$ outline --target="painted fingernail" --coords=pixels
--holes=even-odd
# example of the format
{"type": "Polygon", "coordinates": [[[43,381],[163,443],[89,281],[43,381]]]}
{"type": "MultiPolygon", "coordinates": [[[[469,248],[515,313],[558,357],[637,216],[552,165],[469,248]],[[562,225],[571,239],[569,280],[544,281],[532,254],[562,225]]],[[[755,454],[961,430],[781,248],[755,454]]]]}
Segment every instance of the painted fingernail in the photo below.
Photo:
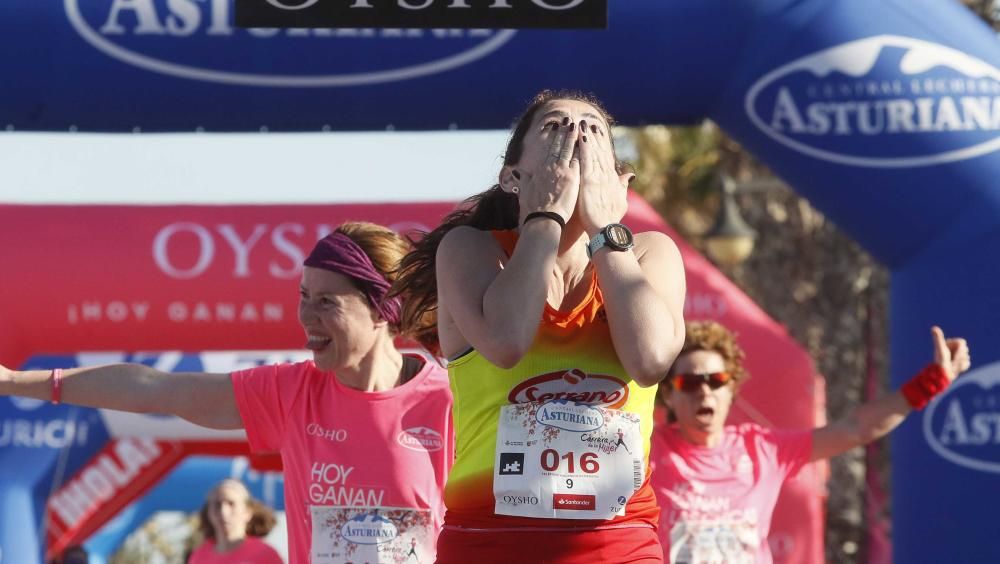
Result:
{"type": "Polygon", "coordinates": [[[588,140],[586,135],[583,135],[582,137],[582,141],[584,142],[588,142],[586,141],[588,140]]]}
{"type": "Polygon", "coordinates": [[[568,124],[570,120],[569,121],[569,117],[564,117],[562,121],[562,123],[564,126],[568,124]]]}
{"type": "Polygon", "coordinates": [[[580,126],[582,130],[586,130],[587,128],[586,120],[581,120],[580,122],[580,126]]]}
{"type": "Polygon", "coordinates": [[[516,170],[512,170],[512,174],[516,179],[520,179],[521,177],[520,173],[516,170]]]}
{"type": "Polygon", "coordinates": [[[591,130],[593,133],[597,133],[597,129],[596,125],[591,125],[591,130]]]}
{"type": "Polygon", "coordinates": [[[572,123],[571,125],[570,123],[569,129],[571,132],[575,130],[576,124],[577,123],[572,123]]]}

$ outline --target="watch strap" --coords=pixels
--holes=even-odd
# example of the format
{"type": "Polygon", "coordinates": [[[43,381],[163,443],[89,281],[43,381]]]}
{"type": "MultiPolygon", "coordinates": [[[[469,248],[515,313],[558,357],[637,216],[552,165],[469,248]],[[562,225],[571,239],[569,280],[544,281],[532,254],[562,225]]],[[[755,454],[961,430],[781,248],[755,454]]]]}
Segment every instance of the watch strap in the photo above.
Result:
{"type": "Polygon", "coordinates": [[[591,259],[594,253],[601,248],[607,246],[607,238],[603,230],[601,230],[591,239],[587,246],[587,257],[591,259]]]}

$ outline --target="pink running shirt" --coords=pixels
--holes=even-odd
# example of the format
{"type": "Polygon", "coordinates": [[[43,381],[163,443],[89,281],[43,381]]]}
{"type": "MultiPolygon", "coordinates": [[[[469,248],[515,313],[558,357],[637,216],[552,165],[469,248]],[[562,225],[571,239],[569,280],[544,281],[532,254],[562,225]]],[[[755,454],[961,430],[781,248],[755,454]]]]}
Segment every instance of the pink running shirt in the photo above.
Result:
{"type": "Polygon", "coordinates": [[[193,551],[187,564],[283,564],[283,560],[274,548],[264,542],[259,538],[248,536],[236,549],[225,553],[216,553],[214,542],[206,541],[193,551]]]}
{"type": "Polygon", "coordinates": [[[773,512],[783,482],[809,461],[812,447],[811,431],[788,431],[767,429],[754,424],[744,424],[737,426],[726,426],[721,444],[714,448],[697,446],[684,439],[676,425],[660,425],[654,430],[650,457],[652,472],[651,482],[661,509],[659,532],[665,560],[677,564],[770,564],[772,559],[767,539],[773,512]]]}
{"type": "Polygon", "coordinates": [[[286,521],[289,531],[289,554],[291,564],[330,564],[348,562],[433,562],[437,537],[443,520],[444,508],[442,492],[453,461],[454,445],[451,417],[452,400],[446,371],[434,362],[420,357],[426,364],[411,380],[393,390],[366,393],[343,385],[332,374],[320,372],[312,361],[258,367],[232,373],[235,397],[252,450],[256,452],[280,452],[284,468],[286,521]]]}

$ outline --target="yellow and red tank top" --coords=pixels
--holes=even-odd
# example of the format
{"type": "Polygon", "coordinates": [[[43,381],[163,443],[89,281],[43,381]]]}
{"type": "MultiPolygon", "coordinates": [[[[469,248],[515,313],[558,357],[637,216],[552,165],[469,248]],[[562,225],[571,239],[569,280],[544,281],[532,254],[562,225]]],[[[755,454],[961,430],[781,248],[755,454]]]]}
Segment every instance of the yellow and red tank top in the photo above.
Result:
{"type": "MultiPolygon", "coordinates": [[[[534,529],[583,530],[626,527],[655,527],[659,512],[649,480],[649,454],[656,386],[643,388],[628,377],[614,349],[596,275],[592,275],[586,297],[570,312],[559,312],[547,303],[534,344],[516,366],[506,370],[495,366],[473,349],[448,362],[449,379],[454,399],[453,413],[456,432],[456,459],[445,489],[446,527],[472,531],[527,530],[534,529]],[[634,413],[640,417],[646,474],[642,484],[627,503],[624,515],[608,520],[545,519],[499,515],[494,513],[493,475],[500,408],[507,404],[564,399],[634,413]]],[[[516,231],[493,231],[509,258],[518,239],[516,231]]]]}

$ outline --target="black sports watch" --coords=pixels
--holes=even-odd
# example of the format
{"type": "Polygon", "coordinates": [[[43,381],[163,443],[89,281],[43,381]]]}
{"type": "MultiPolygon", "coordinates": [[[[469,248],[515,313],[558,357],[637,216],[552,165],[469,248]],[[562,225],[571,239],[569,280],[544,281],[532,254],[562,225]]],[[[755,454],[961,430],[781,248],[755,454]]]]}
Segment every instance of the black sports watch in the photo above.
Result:
{"type": "Polygon", "coordinates": [[[592,238],[587,247],[587,251],[588,257],[592,257],[595,252],[604,247],[608,247],[613,251],[625,251],[631,249],[634,245],[634,240],[633,235],[630,229],[624,225],[619,223],[614,223],[608,225],[602,229],[592,238]]]}

